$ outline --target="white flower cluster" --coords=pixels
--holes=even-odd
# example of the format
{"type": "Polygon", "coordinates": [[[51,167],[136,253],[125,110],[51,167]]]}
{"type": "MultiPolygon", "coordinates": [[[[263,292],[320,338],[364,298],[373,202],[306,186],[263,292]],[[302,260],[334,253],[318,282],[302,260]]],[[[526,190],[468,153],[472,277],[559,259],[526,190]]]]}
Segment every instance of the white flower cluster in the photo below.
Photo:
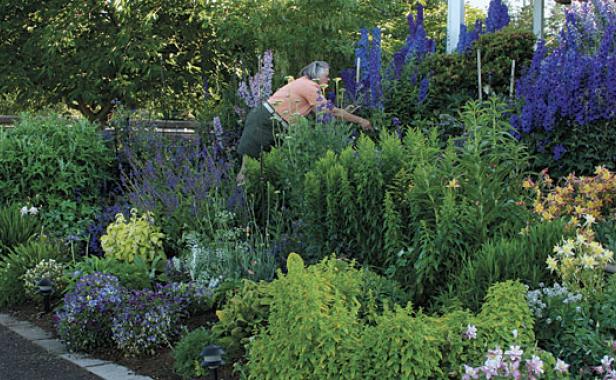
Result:
{"type": "MultiPolygon", "coordinates": [[[[552,298],[561,298],[564,304],[576,303],[582,301],[582,295],[574,292],[570,292],[567,288],[557,283],[555,283],[553,287],[545,287],[543,283],[540,283],[540,288],[532,291],[528,291],[527,296],[527,302],[530,309],[537,318],[541,318],[543,314],[543,310],[547,307],[543,297],[552,298]]],[[[579,312],[582,310],[578,307],[575,311],[579,312]]]]}
{"type": "Polygon", "coordinates": [[[34,206],[32,206],[28,208],[27,206],[23,206],[20,210],[20,212],[21,216],[30,215],[34,215],[38,214],[40,207],[38,208],[34,206]]]}

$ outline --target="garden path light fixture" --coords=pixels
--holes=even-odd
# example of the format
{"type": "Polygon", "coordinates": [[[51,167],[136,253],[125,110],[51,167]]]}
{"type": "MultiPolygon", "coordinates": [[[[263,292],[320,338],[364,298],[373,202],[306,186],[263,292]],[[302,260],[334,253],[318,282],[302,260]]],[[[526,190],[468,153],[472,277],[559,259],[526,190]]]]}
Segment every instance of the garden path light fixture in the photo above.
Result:
{"type": "Polygon", "coordinates": [[[214,380],[218,380],[218,374],[217,372],[218,368],[224,364],[224,362],[222,359],[222,355],[224,355],[224,350],[219,346],[211,344],[205,347],[201,353],[202,363],[201,361],[202,366],[213,370],[214,380]]]}
{"type": "Polygon", "coordinates": [[[42,278],[37,284],[39,293],[43,296],[44,304],[44,309],[45,313],[51,312],[50,301],[50,297],[53,292],[53,282],[46,278],[42,278]]]}

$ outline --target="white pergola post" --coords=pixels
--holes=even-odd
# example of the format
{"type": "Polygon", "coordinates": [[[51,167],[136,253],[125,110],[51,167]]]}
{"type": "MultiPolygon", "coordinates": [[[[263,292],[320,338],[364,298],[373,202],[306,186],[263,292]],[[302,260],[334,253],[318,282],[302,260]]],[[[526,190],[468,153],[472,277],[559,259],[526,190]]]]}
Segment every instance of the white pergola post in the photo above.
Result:
{"type": "Polygon", "coordinates": [[[446,49],[449,54],[455,51],[457,47],[460,35],[460,28],[464,21],[464,0],[448,0],[448,7],[447,30],[447,45],[446,49]]]}
{"type": "Polygon", "coordinates": [[[534,0],[533,7],[533,32],[538,40],[543,38],[544,22],[544,0],[534,0]]]}

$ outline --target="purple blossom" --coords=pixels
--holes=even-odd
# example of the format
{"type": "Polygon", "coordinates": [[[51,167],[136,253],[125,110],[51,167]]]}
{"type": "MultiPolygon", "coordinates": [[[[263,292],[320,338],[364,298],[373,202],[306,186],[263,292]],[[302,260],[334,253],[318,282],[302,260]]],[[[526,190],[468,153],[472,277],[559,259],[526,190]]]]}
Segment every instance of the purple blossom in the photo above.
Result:
{"type": "Polygon", "coordinates": [[[220,119],[217,115],[213,120],[213,124],[215,140],[214,145],[214,155],[219,156],[223,154],[224,148],[223,138],[224,132],[220,119]]]}
{"type": "Polygon", "coordinates": [[[570,365],[559,359],[558,358],[554,368],[555,371],[562,374],[567,373],[570,366],[570,365]]]}
{"type": "Polygon", "coordinates": [[[488,15],[486,19],[486,31],[489,33],[495,32],[501,29],[509,24],[510,18],[508,12],[508,7],[500,0],[491,0],[489,6],[488,11],[488,15]]]}
{"type": "Polygon", "coordinates": [[[247,81],[241,81],[237,90],[238,95],[245,103],[249,108],[253,108],[260,104],[271,96],[272,92],[272,80],[274,72],[273,65],[273,52],[270,50],[266,50],[263,55],[258,72],[253,76],[248,78],[247,81]]]}
{"type": "Polygon", "coordinates": [[[552,149],[552,156],[555,161],[557,161],[561,159],[562,157],[567,151],[564,145],[562,144],[556,144],[552,149]]]}
{"type": "Polygon", "coordinates": [[[417,14],[414,20],[412,13],[407,16],[409,27],[409,33],[404,44],[398,51],[394,53],[393,59],[388,69],[388,78],[393,79],[399,79],[405,65],[412,61],[420,62],[424,58],[426,54],[434,52],[435,45],[433,40],[427,38],[424,26],[423,7],[420,3],[416,8],[417,14]]]}
{"type": "Polygon", "coordinates": [[[469,50],[474,42],[479,39],[479,35],[483,33],[483,29],[482,20],[478,19],[475,23],[473,31],[468,31],[466,25],[461,25],[460,35],[457,50],[458,54],[463,54],[469,50]]]}
{"type": "MultiPolygon", "coordinates": [[[[521,111],[511,117],[512,126],[522,135],[531,135],[535,133],[542,133],[563,135],[572,127],[589,125],[596,122],[611,121],[616,117],[616,8],[607,1],[597,0],[590,4],[574,7],[567,11],[565,24],[559,35],[558,46],[547,56],[544,41],[539,42],[530,66],[517,84],[517,96],[521,105],[521,111]]],[[[552,159],[559,160],[566,151],[565,147],[557,142],[552,151],[552,159]]]]}
{"type": "Polygon", "coordinates": [[[74,290],[64,295],[64,305],[55,315],[58,334],[69,348],[73,350],[88,351],[111,345],[111,334],[109,330],[111,319],[116,307],[122,302],[122,289],[116,276],[96,272],[81,278],[77,281],[74,290]]]}
{"type": "Polygon", "coordinates": [[[163,345],[168,346],[178,337],[182,330],[182,320],[188,316],[190,306],[199,303],[206,296],[205,289],[190,283],[172,283],[168,285],[157,285],[155,289],[134,290],[127,293],[122,303],[115,312],[111,326],[112,338],[118,348],[129,355],[138,355],[146,353],[153,353],[155,349],[163,345]]]}
{"type": "Polygon", "coordinates": [[[370,65],[369,69],[370,71],[369,79],[371,96],[370,97],[370,108],[383,110],[382,96],[383,96],[381,85],[381,30],[375,27],[372,31],[372,46],[370,52],[370,65]]]}
{"type": "Polygon", "coordinates": [[[505,353],[505,354],[509,359],[510,361],[515,362],[519,362],[521,359],[523,352],[523,350],[521,350],[520,346],[511,346],[505,353]]]}
{"type": "Polygon", "coordinates": [[[478,338],[477,337],[477,330],[476,326],[468,324],[466,331],[463,333],[463,337],[470,340],[478,338]]]}
{"type": "MultiPolygon", "coordinates": [[[[227,183],[235,182],[229,172],[232,166],[224,151],[224,131],[218,120],[214,120],[214,134],[211,147],[196,136],[190,139],[178,138],[172,140],[148,130],[135,130],[129,138],[122,142],[123,148],[121,156],[121,181],[124,185],[124,198],[128,200],[130,206],[140,210],[153,212],[156,218],[163,221],[163,233],[177,233],[176,229],[166,230],[169,226],[166,221],[173,223],[176,219],[186,223],[196,220],[207,213],[215,195],[229,196],[232,189],[227,187],[227,183]]],[[[97,229],[104,228],[102,221],[97,229]]]]}
{"type": "Polygon", "coordinates": [[[534,355],[533,355],[531,359],[526,362],[526,366],[528,371],[529,378],[536,378],[533,376],[537,375],[540,375],[544,373],[543,366],[543,362],[538,356],[534,355]]]}

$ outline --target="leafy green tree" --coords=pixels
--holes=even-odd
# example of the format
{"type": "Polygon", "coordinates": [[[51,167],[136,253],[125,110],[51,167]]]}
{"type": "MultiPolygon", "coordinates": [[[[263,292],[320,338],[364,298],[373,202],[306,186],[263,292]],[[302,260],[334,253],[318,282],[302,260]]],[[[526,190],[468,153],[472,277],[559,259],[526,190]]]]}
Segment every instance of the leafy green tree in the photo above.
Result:
{"type": "Polygon", "coordinates": [[[197,16],[208,4],[202,1],[189,2],[181,0],[148,0],[138,1],[116,0],[54,0],[42,3],[34,0],[5,0],[0,5],[0,59],[7,63],[6,71],[0,80],[0,92],[17,93],[21,100],[38,99],[45,103],[62,103],[80,112],[91,121],[106,122],[117,98],[128,105],[159,98],[166,93],[196,94],[200,89],[202,76],[208,69],[203,59],[206,33],[197,16]]]}

